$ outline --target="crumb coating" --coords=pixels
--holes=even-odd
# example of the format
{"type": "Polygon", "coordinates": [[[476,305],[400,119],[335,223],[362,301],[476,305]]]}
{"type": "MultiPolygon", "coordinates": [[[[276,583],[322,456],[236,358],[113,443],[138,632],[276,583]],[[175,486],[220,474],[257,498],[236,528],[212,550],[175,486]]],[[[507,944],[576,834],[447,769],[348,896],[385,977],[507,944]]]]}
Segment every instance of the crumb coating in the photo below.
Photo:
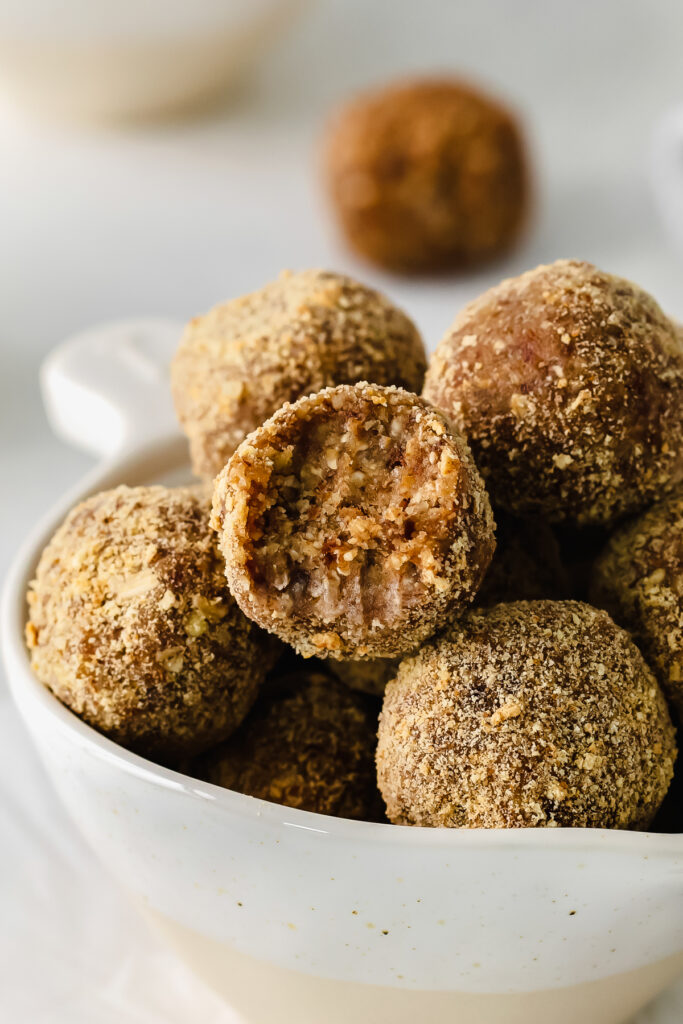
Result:
{"type": "Polygon", "coordinates": [[[370,261],[399,272],[439,271],[478,264],[499,256],[515,242],[526,217],[530,188],[524,147],[517,119],[497,102],[464,82],[449,79],[400,82],[362,96],[346,105],[330,123],[325,144],[325,173],[330,196],[343,232],[352,247],[370,261]]]}
{"type": "Polygon", "coordinates": [[[362,659],[397,657],[413,649],[472,601],[495,548],[493,519],[487,495],[465,442],[443,416],[418,397],[399,389],[364,383],[325,390],[284,407],[244,441],[215,482],[213,526],[219,533],[229,587],[244,613],[307,656],[362,659]]]}
{"type": "Polygon", "coordinates": [[[681,336],[651,297],[633,284],[578,261],[561,260],[507,280],[483,294],[460,313],[433,356],[426,377],[423,396],[450,416],[468,439],[476,461],[487,482],[493,504],[518,515],[537,514],[550,521],[581,525],[610,523],[661,498],[683,478],[683,345],[681,336]]]}
{"type": "Polygon", "coordinates": [[[380,722],[377,755],[378,780],[391,822],[427,826],[502,828],[556,826],[647,829],[665,795],[673,774],[675,735],[662,691],[627,633],[615,625],[606,613],[579,602],[514,602],[467,613],[461,621],[401,664],[397,679],[387,687],[380,722]]]}
{"type": "Polygon", "coordinates": [[[206,756],[197,767],[198,774],[212,783],[265,800],[318,813],[363,820],[380,820],[384,814],[375,779],[374,756],[376,741],[376,718],[362,698],[325,674],[305,670],[267,683],[254,709],[240,730],[223,745],[206,756]]]}
{"type": "Polygon", "coordinates": [[[44,550],[28,594],[29,620],[25,629],[33,667],[39,679],[79,717],[114,740],[142,754],[168,762],[200,752],[227,737],[240,724],[253,702],[272,657],[252,623],[245,618],[226,589],[222,560],[209,522],[210,494],[202,488],[120,487],[91,496],[71,511],[44,550]]]}
{"type": "Polygon", "coordinates": [[[177,413],[189,440],[194,471],[201,477],[213,477],[220,471],[243,439],[287,402],[329,386],[368,380],[384,385],[398,385],[414,392],[420,392],[427,364],[422,339],[412,321],[381,294],[343,275],[317,270],[284,274],[258,291],[220,305],[189,323],[171,366],[171,382],[177,413]]]}
{"type": "Polygon", "coordinates": [[[676,710],[679,720],[683,722],[683,491],[679,491],[615,534],[594,566],[591,593],[593,601],[608,610],[613,617],[630,631],[657,675],[664,690],[676,710]]]}

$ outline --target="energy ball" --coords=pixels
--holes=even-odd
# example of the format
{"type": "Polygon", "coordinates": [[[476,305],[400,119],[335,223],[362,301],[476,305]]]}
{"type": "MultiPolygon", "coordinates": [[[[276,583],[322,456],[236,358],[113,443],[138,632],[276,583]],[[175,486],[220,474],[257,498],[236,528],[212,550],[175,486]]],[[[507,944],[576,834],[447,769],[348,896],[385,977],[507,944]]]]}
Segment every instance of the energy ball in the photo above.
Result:
{"type": "Polygon", "coordinates": [[[376,786],[374,755],[376,740],[376,719],[361,697],[324,674],[303,671],[267,684],[253,712],[235,736],[206,757],[198,773],[212,783],[265,800],[318,813],[347,818],[378,820],[382,819],[382,806],[376,786]]]}
{"type": "Polygon", "coordinates": [[[519,600],[558,599],[570,596],[570,583],[561,556],[559,544],[551,527],[542,519],[520,519],[496,511],[496,550],[488,571],[476,597],[475,604],[481,606],[519,600]]]}
{"type": "Polygon", "coordinates": [[[202,751],[228,737],[247,715],[273,656],[265,649],[258,630],[246,619],[228,593],[215,535],[209,526],[210,494],[202,488],[122,487],[92,496],[73,509],[45,548],[28,594],[29,616],[26,632],[34,672],[56,697],[89,724],[122,745],[147,756],[169,763],[202,751]]]}
{"type": "Polygon", "coordinates": [[[365,259],[398,272],[440,271],[479,264],[503,254],[517,239],[527,211],[529,186],[524,147],[517,119],[499,103],[463,82],[446,79],[398,83],[360,97],[343,108],[329,126],[325,150],[325,172],[330,196],[342,229],[350,245],[365,259]]]}
{"type": "Polygon", "coordinates": [[[306,656],[364,659],[399,656],[412,650],[473,599],[495,547],[493,518],[487,495],[464,440],[452,430],[446,418],[421,399],[402,390],[364,383],[327,389],[284,407],[243,442],[215,482],[213,526],[219,533],[229,586],[239,605],[249,617],[306,656]]]}
{"type": "Polygon", "coordinates": [[[376,697],[382,697],[388,682],[397,676],[399,659],[379,658],[370,660],[354,660],[334,661],[333,668],[335,676],[352,689],[376,697]]]}
{"type": "Polygon", "coordinates": [[[665,796],[673,774],[675,735],[663,694],[630,637],[603,612],[578,602],[512,602],[469,612],[440,637],[427,644],[415,657],[402,661],[397,679],[387,686],[380,722],[377,754],[378,784],[393,823],[429,826],[501,828],[554,826],[647,829],[665,796]]]}
{"type": "Polygon", "coordinates": [[[680,335],[652,298],[636,286],[584,262],[563,260],[502,282],[465,307],[435,352],[426,375],[424,397],[451,417],[467,437],[477,463],[486,480],[493,504],[515,514],[537,514],[551,521],[577,525],[606,524],[657,501],[683,478],[683,345],[680,335]]]}
{"type": "Polygon", "coordinates": [[[368,380],[384,385],[398,385],[419,393],[427,364],[422,339],[412,321],[381,294],[341,275],[315,270],[283,275],[260,290],[218,306],[189,323],[171,366],[171,382],[177,413],[189,440],[193,467],[198,476],[213,478],[223,467],[242,440],[286,403],[329,386],[368,380]]]}
{"type": "Polygon", "coordinates": [[[606,608],[616,620],[629,629],[657,675],[679,718],[683,722],[683,489],[615,534],[594,566],[591,593],[594,602],[606,608]]]}

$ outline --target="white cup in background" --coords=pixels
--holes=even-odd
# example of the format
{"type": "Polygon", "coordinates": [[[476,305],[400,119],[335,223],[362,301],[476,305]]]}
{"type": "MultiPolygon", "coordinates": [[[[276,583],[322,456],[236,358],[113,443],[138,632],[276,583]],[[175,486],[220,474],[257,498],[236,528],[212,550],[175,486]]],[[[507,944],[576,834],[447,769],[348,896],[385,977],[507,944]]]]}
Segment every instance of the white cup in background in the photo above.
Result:
{"type": "Polygon", "coordinates": [[[0,90],[16,101],[45,113],[87,120],[117,120],[166,116],[209,102],[235,82],[263,52],[305,0],[0,0],[0,90]]]}

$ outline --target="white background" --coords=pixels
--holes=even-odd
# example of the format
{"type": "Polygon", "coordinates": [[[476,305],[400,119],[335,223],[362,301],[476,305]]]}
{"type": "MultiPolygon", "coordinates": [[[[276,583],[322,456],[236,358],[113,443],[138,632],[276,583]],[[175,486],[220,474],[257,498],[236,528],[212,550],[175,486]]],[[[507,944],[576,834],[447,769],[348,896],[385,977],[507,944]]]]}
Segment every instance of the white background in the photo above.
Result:
{"type": "MultiPolygon", "coordinates": [[[[586,258],[641,282],[670,313],[683,318],[683,267],[655,213],[649,178],[650,137],[659,114],[683,98],[683,7],[675,1],[560,2],[556,0],[419,0],[319,0],[280,43],[268,62],[226,107],[184,124],[106,131],[44,124],[15,110],[10,98],[0,96],[0,572],[31,523],[90,465],[89,459],[52,439],[42,413],[37,385],[37,366],[50,347],[69,334],[100,320],[148,314],[188,317],[225,298],[259,286],[284,267],[324,266],[349,271],[387,290],[414,316],[432,347],[463,302],[503,276],[561,256],[586,258]],[[328,218],[317,175],[319,132],[330,105],[353,89],[397,73],[452,69],[470,74],[507,96],[526,118],[537,179],[536,217],[523,247],[504,264],[469,278],[411,282],[388,278],[355,262],[340,245],[328,218]]],[[[151,936],[93,860],[58,807],[2,685],[0,691],[0,1020],[4,1024],[189,1024],[228,1024],[235,1021],[151,936]]],[[[683,1017],[683,986],[641,1017],[638,1024],[673,1024],[683,1017]]]]}

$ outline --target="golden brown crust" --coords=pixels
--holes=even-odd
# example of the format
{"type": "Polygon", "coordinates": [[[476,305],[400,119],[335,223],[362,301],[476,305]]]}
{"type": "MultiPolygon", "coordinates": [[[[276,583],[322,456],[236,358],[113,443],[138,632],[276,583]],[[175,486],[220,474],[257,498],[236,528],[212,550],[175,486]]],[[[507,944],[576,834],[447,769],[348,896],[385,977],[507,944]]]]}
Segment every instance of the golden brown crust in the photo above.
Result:
{"type": "Polygon", "coordinates": [[[476,264],[500,255],[517,239],[528,205],[529,185],[524,148],[516,119],[498,103],[467,84],[449,78],[398,83],[366,94],[346,105],[331,122],[326,136],[325,171],[329,192],[341,226],[351,246],[364,257],[389,269],[406,272],[434,271],[476,264]]]}
{"type": "Polygon", "coordinates": [[[215,482],[213,526],[219,533],[230,589],[245,613],[307,656],[360,659],[397,656],[411,650],[472,600],[495,548],[493,518],[486,493],[463,438],[453,432],[447,420],[418,397],[400,389],[364,384],[326,389],[284,407],[245,440],[215,482]]]}
{"type": "Polygon", "coordinates": [[[376,718],[360,695],[356,695],[328,676],[317,672],[301,671],[267,684],[253,712],[235,736],[205,758],[196,768],[199,775],[212,783],[265,800],[318,813],[363,820],[379,820],[383,817],[381,800],[377,791],[374,764],[376,736],[376,718]]]}
{"type": "Polygon", "coordinates": [[[594,566],[591,593],[593,601],[606,609],[624,626],[629,629],[657,675],[663,688],[676,710],[680,720],[683,720],[683,491],[679,491],[618,532],[611,540],[594,566]]]}
{"type": "Polygon", "coordinates": [[[172,388],[178,416],[189,438],[194,469],[199,476],[215,477],[244,438],[286,403],[328,386],[365,380],[385,385],[395,384],[419,393],[427,364],[422,340],[413,322],[385,297],[345,276],[313,269],[295,274],[286,273],[260,290],[218,306],[189,323],[172,364],[172,388]]]}
{"type": "Polygon", "coordinates": [[[644,829],[649,825],[666,793],[673,774],[675,735],[661,689],[628,634],[613,623],[606,613],[577,602],[516,602],[468,612],[461,621],[401,665],[397,679],[387,687],[380,722],[377,754],[378,782],[392,822],[433,826],[494,828],[556,826],[644,829]]]}
{"type": "Polygon", "coordinates": [[[205,488],[121,487],[92,496],[74,508],[45,548],[28,594],[29,616],[26,632],[34,672],[66,705],[88,723],[121,744],[146,755],[168,761],[199,752],[227,737],[241,722],[253,702],[270,660],[254,626],[242,614],[225,588],[223,565],[209,521],[210,497],[205,488]]]}
{"type": "Polygon", "coordinates": [[[680,336],[651,297],[627,281],[602,272],[587,263],[562,260],[503,282],[463,309],[432,358],[425,381],[424,396],[453,419],[466,436],[489,487],[493,503],[515,514],[539,514],[552,522],[609,523],[662,497],[683,478],[683,347],[680,336]]]}

